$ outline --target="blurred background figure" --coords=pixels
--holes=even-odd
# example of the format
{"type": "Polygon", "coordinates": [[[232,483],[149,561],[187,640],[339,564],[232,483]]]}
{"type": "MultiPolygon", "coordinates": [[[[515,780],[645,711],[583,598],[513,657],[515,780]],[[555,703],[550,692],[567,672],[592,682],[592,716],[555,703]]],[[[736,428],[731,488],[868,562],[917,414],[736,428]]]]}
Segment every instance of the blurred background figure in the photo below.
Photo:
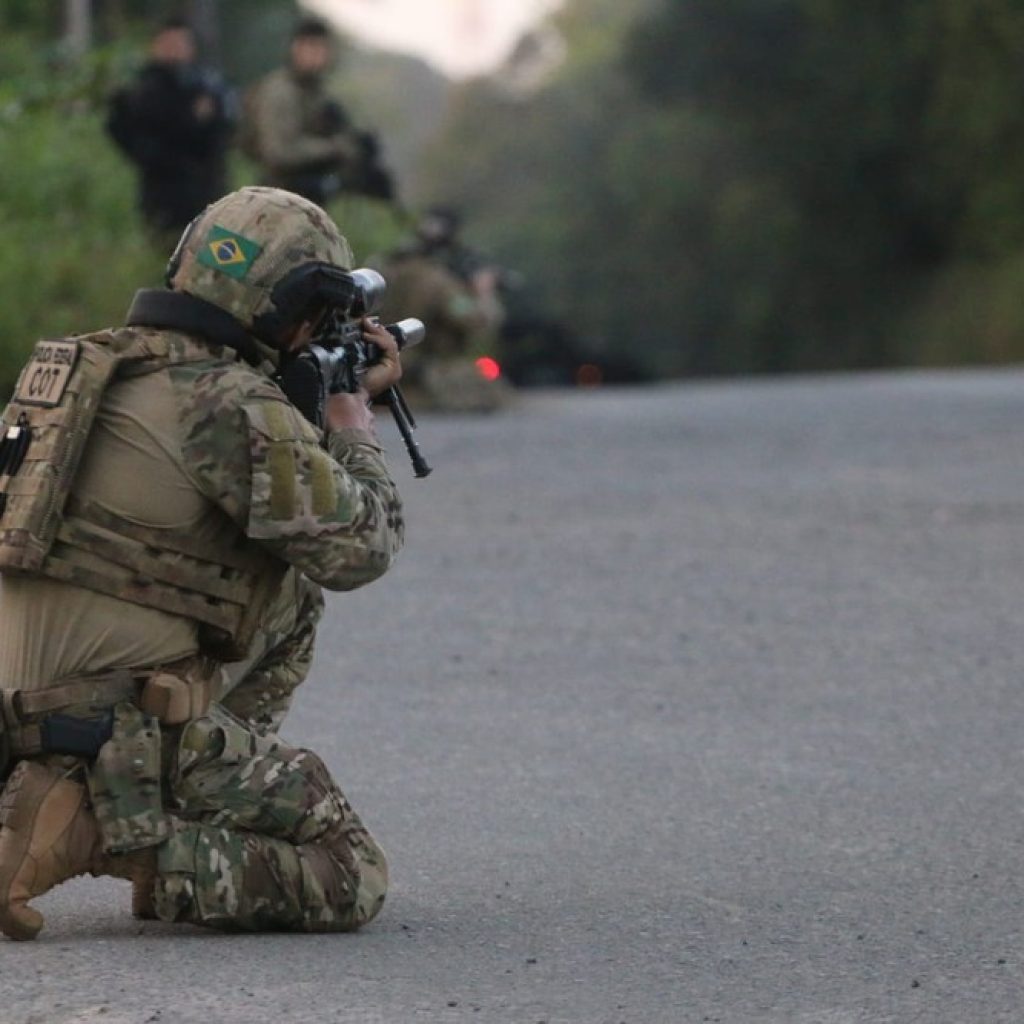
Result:
{"type": "MultiPolygon", "coordinates": [[[[432,257],[470,289],[475,314],[501,323],[499,348],[483,347],[515,385],[613,385],[690,376],[1019,362],[1024,356],[1024,78],[1019,70],[1024,8],[1017,0],[912,0],[882,5],[804,0],[635,0],[302,0],[67,0],[66,4],[0,0],[0,214],[6,245],[0,248],[0,390],[10,389],[30,340],[118,316],[124,279],[146,284],[160,271],[132,210],[131,169],[103,136],[113,74],[164,11],[187,11],[205,54],[216,54],[230,81],[255,85],[239,138],[258,161],[233,159],[233,185],[270,180],[332,204],[359,252],[395,253],[411,224],[385,201],[391,182],[360,124],[379,129],[403,202],[414,211],[454,198],[464,225],[432,242],[425,218],[408,260],[432,257]],[[476,246],[488,271],[474,280],[476,246]]],[[[158,113],[117,134],[142,158],[160,144],[169,119],[158,113]]],[[[184,144],[148,164],[163,172],[189,149],[184,144]]],[[[194,187],[187,173],[174,168],[165,191],[194,187]]]]}
{"type": "Polygon", "coordinates": [[[351,192],[387,200],[395,198],[391,175],[381,163],[375,135],[356,129],[343,105],[328,93],[327,80],[335,62],[335,44],[329,25],[317,18],[303,18],[293,31],[286,65],[272,72],[247,91],[240,143],[245,153],[262,166],[264,183],[293,191],[323,206],[341,192],[351,192]]]}
{"type": "Polygon", "coordinates": [[[466,244],[460,234],[462,217],[454,207],[438,205],[427,209],[416,226],[414,240],[396,250],[396,257],[420,257],[441,265],[457,277],[472,294],[475,301],[477,312],[483,319],[489,332],[497,332],[505,318],[500,292],[504,274],[501,268],[478,250],[466,244]]]}
{"type": "Polygon", "coordinates": [[[234,124],[236,104],[234,95],[217,72],[198,65],[195,34],[186,19],[174,18],[165,20],[151,39],[148,60],[128,86],[113,93],[106,127],[114,141],[139,171],[139,206],[148,225],[163,238],[177,234],[207,205],[227,191],[225,159],[234,124]]]}
{"type": "Polygon", "coordinates": [[[419,403],[448,411],[489,412],[507,405],[512,393],[495,356],[504,312],[498,289],[498,269],[459,240],[460,215],[450,207],[432,207],[419,220],[413,237],[378,262],[389,286],[382,315],[385,320],[411,316],[422,319],[427,328],[429,343],[403,356],[405,381],[419,403]]]}
{"type": "Polygon", "coordinates": [[[404,283],[408,279],[424,290],[440,288],[451,296],[448,308],[428,309],[427,295],[415,296],[421,320],[434,325],[430,345],[407,358],[432,361],[435,354],[460,357],[464,363],[472,361],[486,384],[474,387],[486,407],[507,397],[508,386],[594,386],[608,382],[636,382],[644,379],[641,371],[626,353],[596,357],[588,353],[570,322],[555,317],[519,271],[505,267],[479,248],[467,244],[462,237],[462,214],[452,206],[439,205],[428,208],[417,224],[414,237],[391,253],[388,274],[404,283]]]}
{"type": "Polygon", "coordinates": [[[480,253],[463,242],[461,235],[462,218],[459,212],[450,206],[438,205],[426,209],[416,226],[414,238],[407,244],[406,251],[417,252],[443,262],[450,270],[468,283],[472,281],[477,271],[485,267],[486,262],[480,253]]]}

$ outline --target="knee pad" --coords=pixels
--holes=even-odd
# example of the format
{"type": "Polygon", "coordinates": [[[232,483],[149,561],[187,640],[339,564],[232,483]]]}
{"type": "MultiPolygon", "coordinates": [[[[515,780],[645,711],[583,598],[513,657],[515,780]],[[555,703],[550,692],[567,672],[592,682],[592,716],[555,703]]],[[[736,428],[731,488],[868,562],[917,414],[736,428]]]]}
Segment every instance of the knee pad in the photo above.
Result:
{"type": "Polygon", "coordinates": [[[388,864],[383,849],[356,817],[339,828],[334,829],[320,846],[347,870],[354,880],[354,891],[350,900],[349,927],[353,930],[367,924],[379,914],[385,902],[389,879],[388,864]]]}

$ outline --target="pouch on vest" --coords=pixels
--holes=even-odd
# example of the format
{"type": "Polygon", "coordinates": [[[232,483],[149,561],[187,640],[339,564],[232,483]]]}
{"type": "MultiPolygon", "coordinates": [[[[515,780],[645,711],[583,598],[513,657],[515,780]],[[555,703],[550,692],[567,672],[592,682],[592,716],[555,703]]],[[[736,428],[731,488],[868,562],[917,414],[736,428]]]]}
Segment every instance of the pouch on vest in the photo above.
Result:
{"type": "Polygon", "coordinates": [[[161,785],[161,738],[159,722],[129,702],[123,702],[115,706],[113,736],[101,749],[88,774],[88,788],[100,829],[104,848],[107,853],[124,853],[161,843],[171,835],[171,824],[163,808],[161,785]]]}

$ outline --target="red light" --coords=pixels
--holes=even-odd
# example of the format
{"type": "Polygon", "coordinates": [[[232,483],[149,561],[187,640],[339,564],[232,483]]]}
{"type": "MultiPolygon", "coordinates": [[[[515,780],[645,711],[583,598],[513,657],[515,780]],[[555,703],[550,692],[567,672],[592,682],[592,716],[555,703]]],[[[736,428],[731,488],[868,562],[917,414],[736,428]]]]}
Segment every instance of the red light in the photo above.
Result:
{"type": "Polygon", "coordinates": [[[579,387],[599,387],[603,382],[603,373],[599,366],[592,364],[583,364],[577,369],[576,376],[576,381],[579,387]]]}
{"type": "Polygon", "coordinates": [[[496,381],[501,375],[501,369],[499,363],[491,357],[480,357],[475,362],[476,367],[481,376],[488,381],[496,381]]]}

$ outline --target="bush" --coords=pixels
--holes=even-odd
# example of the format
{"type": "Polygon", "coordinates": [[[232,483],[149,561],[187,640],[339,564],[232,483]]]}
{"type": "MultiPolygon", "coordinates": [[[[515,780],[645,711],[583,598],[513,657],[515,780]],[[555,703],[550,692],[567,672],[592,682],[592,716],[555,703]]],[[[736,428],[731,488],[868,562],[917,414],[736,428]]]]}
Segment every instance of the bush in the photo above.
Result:
{"type": "Polygon", "coordinates": [[[0,257],[0,393],[9,393],[24,357],[38,339],[99,328],[120,323],[134,288],[157,282],[167,254],[158,252],[146,237],[135,210],[133,174],[104,136],[100,104],[114,62],[105,53],[75,73],[56,74],[34,55],[30,58],[16,40],[5,40],[0,57],[16,69],[0,93],[0,219],[4,226],[0,257]]]}
{"type": "Polygon", "coordinates": [[[91,114],[68,117],[52,112],[0,126],[0,163],[6,170],[0,189],[0,219],[5,224],[4,243],[0,250],[0,391],[8,392],[23,359],[37,339],[84,331],[120,323],[134,287],[156,283],[167,254],[158,252],[145,236],[134,209],[132,176],[104,142],[98,117],[91,114]]]}
{"type": "MultiPolygon", "coordinates": [[[[136,174],[111,143],[103,128],[106,95],[127,68],[127,54],[122,48],[100,51],[78,66],[62,66],[16,35],[0,41],[0,63],[6,70],[0,93],[0,219],[3,229],[0,251],[0,398],[10,393],[22,363],[37,340],[119,325],[136,288],[158,286],[171,248],[168,239],[149,236],[136,209],[136,174]]],[[[393,243],[402,230],[392,211],[383,204],[351,197],[334,203],[331,209],[361,261],[393,243]]],[[[239,155],[232,164],[231,179],[236,187],[258,180],[256,169],[239,155]]]]}

